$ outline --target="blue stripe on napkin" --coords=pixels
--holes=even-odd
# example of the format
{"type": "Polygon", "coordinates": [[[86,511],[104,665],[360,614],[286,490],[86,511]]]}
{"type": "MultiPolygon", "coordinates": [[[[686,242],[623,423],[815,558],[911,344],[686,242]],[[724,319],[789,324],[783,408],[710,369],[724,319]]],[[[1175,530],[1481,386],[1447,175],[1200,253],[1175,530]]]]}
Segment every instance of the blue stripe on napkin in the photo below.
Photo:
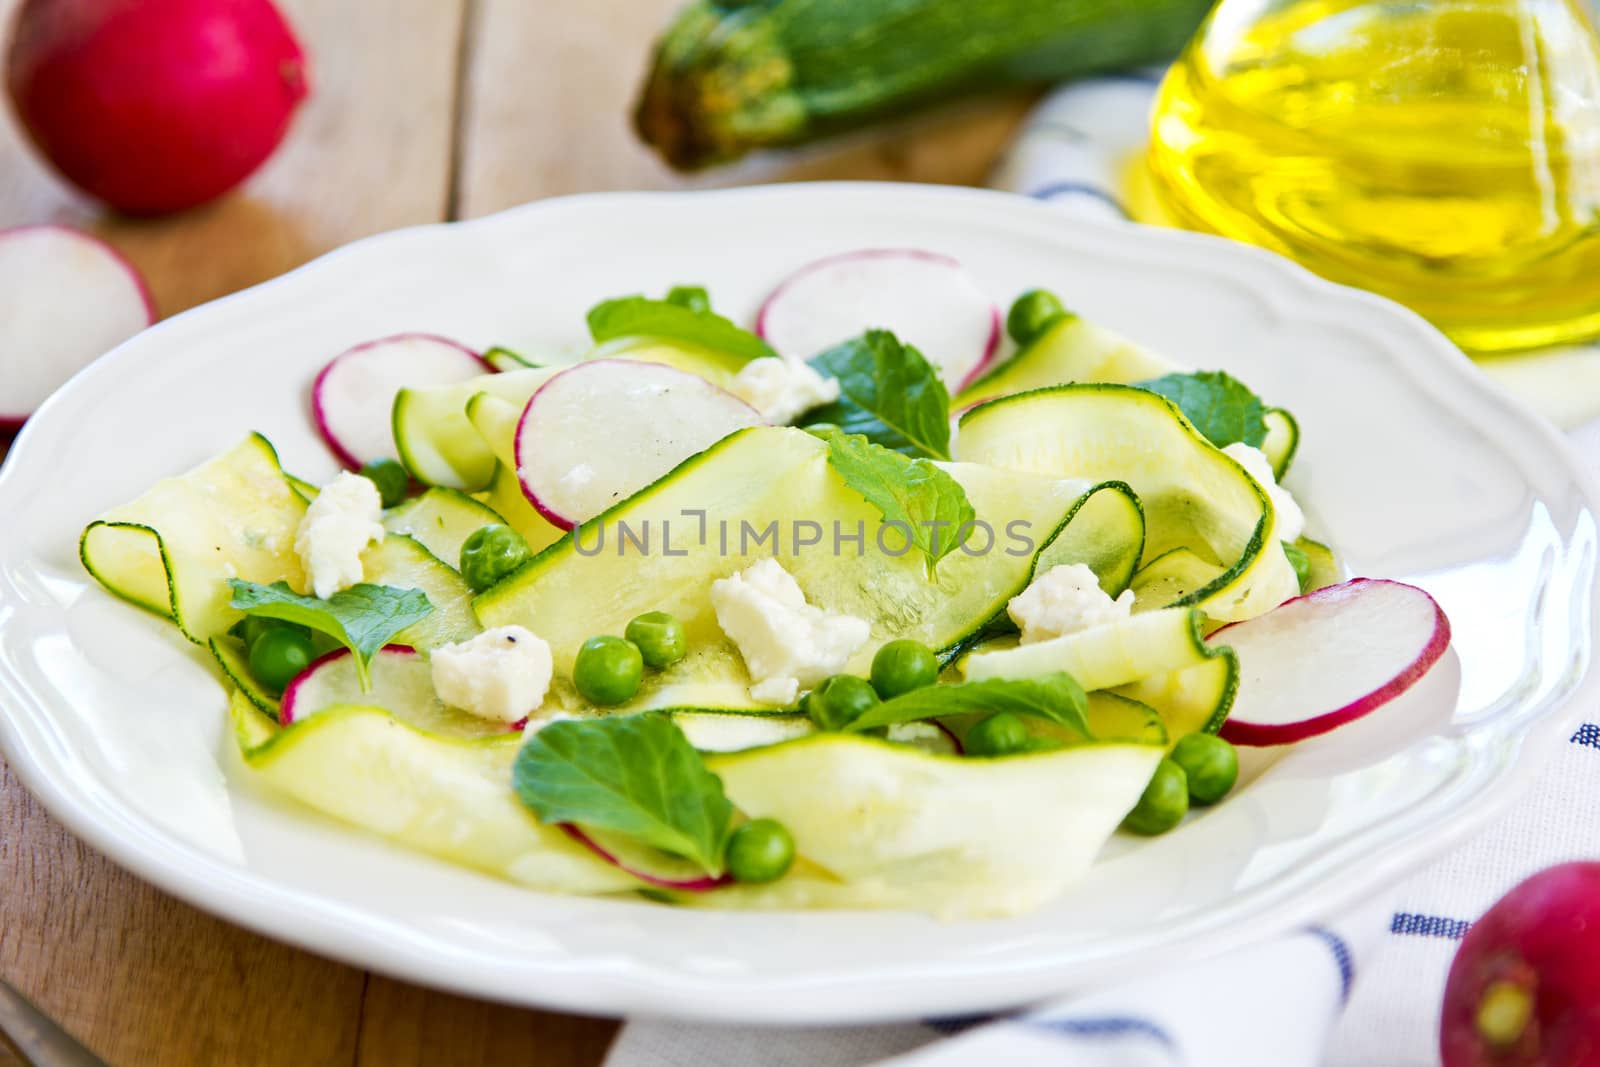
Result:
{"type": "Polygon", "coordinates": [[[1570,739],[1572,743],[1591,747],[1600,748],[1600,724],[1586,723],[1581,725],[1570,739]]]}
{"type": "Polygon", "coordinates": [[[1338,934],[1323,926],[1307,927],[1307,933],[1323,941],[1331,953],[1339,972],[1341,981],[1341,1004],[1347,1004],[1349,999],[1354,980],[1355,972],[1353,956],[1347,943],[1338,934]]]}
{"type": "Polygon", "coordinates": [[[1465,936],[1472,924],[1470,921],[1445,917],[1399,912],[1394,915],[1390,927],[1390,932],[1394,934],[1441,938],[1458,940],[1465,936]]]}
{"type": "Polygon", "coordinates": [[[1131,221],[1132,216],[1128,209],[1110,192],[1104,188],[1085,181],[1056,181],[1029,192],[1030,197],[1047,202],[1069,196],[1086,196],[1101,201],[1116,210],[1123,218],[1131,221]]]}
{"type": "Polygon", "coordinates": [[[1049,1030],[1075,1037],[1097,1039],[1119,1039],[1133,1037],[1154,1041],[1166,1049],[1177,1052],[1178,1044],[1167,1031],[1150,1020],[1134,1016],[1106,1016],[1102,1017],[1053,1019],[1047,1018],[1030,1018],[1019,1021],[1033,1028],[1049,1030]]]}

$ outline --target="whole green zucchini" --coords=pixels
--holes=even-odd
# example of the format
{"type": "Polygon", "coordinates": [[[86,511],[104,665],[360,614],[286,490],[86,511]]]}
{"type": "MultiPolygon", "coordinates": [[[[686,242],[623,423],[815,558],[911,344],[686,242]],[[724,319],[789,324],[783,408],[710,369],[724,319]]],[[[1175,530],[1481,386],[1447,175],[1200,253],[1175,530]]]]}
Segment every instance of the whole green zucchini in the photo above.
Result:
{"type": "Polygon", "coordinates": [[[1077,75],[1168,58],[1179,50],[1209,10],[1211,0],[741,0],[694,0],[662,35],[635,114],[639,134],[677,168],[692,169],[731,159],[755,148],[800,143],[953,96],[1011,85],[1054,81],[1077,75]]]}

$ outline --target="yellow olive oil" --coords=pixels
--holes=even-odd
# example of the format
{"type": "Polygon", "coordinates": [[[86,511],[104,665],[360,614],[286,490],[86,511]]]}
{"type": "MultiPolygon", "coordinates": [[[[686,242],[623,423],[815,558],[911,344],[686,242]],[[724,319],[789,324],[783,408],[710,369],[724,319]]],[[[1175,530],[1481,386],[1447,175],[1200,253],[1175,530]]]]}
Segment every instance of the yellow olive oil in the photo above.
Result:
{"type": "Polygon", "coordinates": [[[1223,1],[1164,82],[1154,112],[1150,163],[1161,198],[1183,224],[1276,249],[1330,279],[1383,293],[1413,307],[1472,352],[1510,351],[1600,335],[1600,40],[1575,0],[1462,0],[1400,3],[1223,1]]]}

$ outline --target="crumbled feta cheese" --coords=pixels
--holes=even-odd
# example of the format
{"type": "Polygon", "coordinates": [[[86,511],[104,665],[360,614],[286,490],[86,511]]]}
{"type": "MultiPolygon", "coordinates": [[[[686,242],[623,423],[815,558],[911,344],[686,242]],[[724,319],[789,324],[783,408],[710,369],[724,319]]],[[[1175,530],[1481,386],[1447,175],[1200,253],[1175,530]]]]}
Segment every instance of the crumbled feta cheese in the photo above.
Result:
{"type": "Polygon", "coordinates": [[[776,424],[789,423],[808,410],[838,400],[840,393],[838,380],[823,377],[808,364],[779,358],[760,358],[747,363],[728,385],[731,392],[755,408],[769,421],[776,424]]]}
{"type": "Polygon", "coordinates": [[[368,544],[382,541],[385,531],[379,521],[382,510],[381,498],[375,484],[369,479],[344,471],[322,489],[309,506],[298,527],[295,546],[316,596],[325,599],[362,581],[364,577],[361,556],[368,544]]]}
{"type": "Polygon", "coordinates": [[[1302,509],[1289,491],[1277,485],[1270,460],[1260,449],[1237,441],[1221,450],[1241,465],[1263,488],[1273,503],[1277,518],[1277,535],[1281,541],[1295,541],[1304,534],[1305,518],[1302,509]]]}
{"type": "Polygon", "coordinates": [[[438,647],[431,654],[432,681],[439,697],[447,704],[483,718],[514,724],[538,709],[549,688],[553,671],[550,645],[527,629],[513,625],[488,630],[464,642],[438,647]]]}
{"type": "Polygon", "coordinates": [[[719,625],[740,650],[752,681],[751,698],[761,703],[782,706],[793,705],[800,688],[813,686],[840,670],[869,637],[870,627],[866,621],[849,615],[829,613],[807,602],[794,577],[774,559],[762,559],[734,575],[711,583],[711,599],[719,625]]]}
{"type": "Polygon", "coordinates": [[[1115,601],[1102,590],[1094,573],[1088,566],[1081,564],[1057,565],[1034,579],[1023,592],[1008,602],[1008,613],[1021,631],[1021,642],[1028,645],[1122,620],[1130,616],[1134,597],[1132,590],[1125,590],[1115,601]]]}
{"type": "Polygon", "coordinates": [[[898,743],[933,749],[948,746],[948,735],[938,726],[929,722],[922,721],[892,724],[887,727],[886,736],[888,740],[898,743]]]}

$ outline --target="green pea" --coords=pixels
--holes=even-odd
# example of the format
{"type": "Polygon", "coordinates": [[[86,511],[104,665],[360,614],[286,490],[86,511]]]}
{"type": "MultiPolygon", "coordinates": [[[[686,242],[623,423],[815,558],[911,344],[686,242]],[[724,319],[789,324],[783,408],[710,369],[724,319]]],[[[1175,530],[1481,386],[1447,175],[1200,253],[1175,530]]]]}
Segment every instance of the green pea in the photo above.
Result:
{"type": "Polygon", "coordinates": [[[372,481],[379,491],[382,506],[386,508],[395,507],[406,499],[410,486],[410,475],[398,461],[386,458],[372,461],[360,468],[359,475],[372,481]]]}
{"type": "Polygon", "coordinates": [[[1024,293],[1016,299],[1009,310],[1007,318],[1007,331],[1018,346],[1024,346],[1035,340],[1057,321],[1069,314],[1059,299],[1051,292],[1039,288],[1024,293]]]}
{"type": "Polygon", "coordinates": [[[299,627],[279,626],[262,631],[249,650],[248,661],[251,674],[265,688],[273,692],[280,692],[309,665],[313,658],[313,646],[309,634],[299,627]]]}
{"type": "Polygon", "coordinates": [[[522,566],[532,555],[523,537],[510,527],[500,524],[488,524],[474,531],[463,544],[460,555],[460,572],[465,583],[474,593],[483,592],[522,566]]]}
{"type": "Polygon", "coordinates": [[[939,666],[936,656],[926,645],[911,639],[901,639],[887,642],[875,653],[870,670],[871,682],[880,697],[885,700],[934,684],[938,679],[939,666]]]}
{"type": "Polygon", "coordinates": [[[287,628],[309,635],[309,630],[302,626],[282,620],[259,616],[246,616],[229,631],[242,641],[247,652],[251,649],[264,634],[274,629],[287,628]]]}
{"type": "Polygon", "coordinates": [[[736,881],[746,883],[767,883],[782,877],[792,866],[795,856],[795,845],[792,837],[782,823],[769,818],[761,818],[745,823],[734,831],[728,841],[726,861],[728,870],[736,881]]]}
{"type": "Polygon", "coordinates": [[[962,744],[967,755],[978,757],[997,757],[1015,754],[1026,750],[1031,740],[1025,723],[1015,714],[1004,712],[987,716],[969,728],[962,744]]]}
{"type": "Polygon", "coordinates": [[[1193,733],[1181,739],[1170,754],[1171,760],[1179,765],[1185,772],[1190,799],[1195,804],[1204,806],[1218,802],[1231,790],[1238,778],[1239,768],[1237,753],[1233,745],[1218,736],[1205,733],[1193,733]]]}
{"type": "Polygon", "coordinates": [[[710,312],[710,303],[708,294],[705,288],[697,286],[680,286],[671,287],[666,296],[666,302],[697,312],[710,312]]]}
{"type": "Polygon", "coordinates": [[[583,643],[574,663],[573,681],[580,694],[594,704],[605,706],[619,704],[631,699],[638,691],[642,677],[643,659],[639,649],[633,642],[611,635],[594,636],[583,643]]]}
{"type": "Polygon", "coordinates": [[[1170,758],[1162,758],[1152,778],[1134,808],[1124,820],[1123,827],[1131,832],[1143,835],[1159,835],[1177,826],[1187,813],[1189,805],[1189,788],[1184,769],[1170,758]]]}
{"type": "Polygon", "coordinates": [[[880,702],[876,692],[867,680],[854,675],[840,674],[827,678],[810,693],[804,703],[807,714],[820,729],[830,731],[841,731],[857,720],[869,709],[880,702]]]}
{"type": "Polygon", "coordinates": [[[682,623],[668,612],[654,611],[639,616],[630,621],[625,631],[625,638],[638,646],[645,664],[654,669],[663,669],[683,659],[687,651],[686,635],[682,623]]]}

